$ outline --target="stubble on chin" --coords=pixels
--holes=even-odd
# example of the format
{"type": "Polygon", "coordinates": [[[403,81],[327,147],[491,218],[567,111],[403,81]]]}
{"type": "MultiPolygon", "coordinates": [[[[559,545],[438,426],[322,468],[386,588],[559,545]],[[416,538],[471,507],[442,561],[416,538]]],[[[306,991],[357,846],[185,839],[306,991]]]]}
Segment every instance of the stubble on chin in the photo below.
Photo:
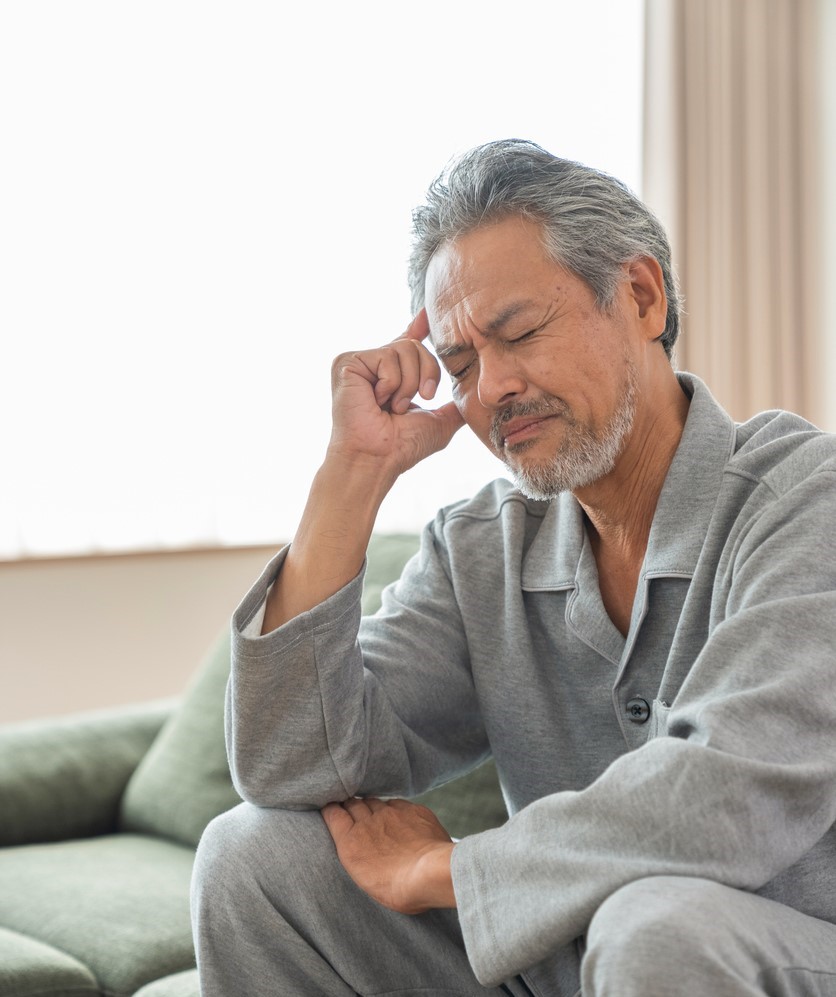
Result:
{"type": "Polygon", "coordinates": [[[518,489],[530,499],[551,500],[564,491],[573,491],[593,483],[612,471],[632,428],[636,407],[637,384],[634,370],[628,364],[628,374],[620,402],[607,426],[601,432],[578,420],[564,401],[554,395],[512,406],[495,416],[490,433],[492,443],[511,472],[518,489]],[[530,439],[506,448],[502,441],[502,427],[512,419],[532,415],[554,415],[559,417],[562,430],[562,437],[554,453],[546,459],[526,461],[525,454],[537,444],[530,439]]]}

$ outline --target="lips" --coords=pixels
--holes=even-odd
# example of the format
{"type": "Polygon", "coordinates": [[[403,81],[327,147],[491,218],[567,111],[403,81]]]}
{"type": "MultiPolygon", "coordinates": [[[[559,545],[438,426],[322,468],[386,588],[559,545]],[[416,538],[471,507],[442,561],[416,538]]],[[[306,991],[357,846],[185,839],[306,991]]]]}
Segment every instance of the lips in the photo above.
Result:
{"type": "Polygon", "coordinates": [[[536,434],[542,424],[553,417],[552,415],[544,415],[524,418],[519,418],[512,420],[502,428],[501,439],[504,448],[526,440],[536,434]]]}
{"type": "Polygon", "coordinates": [[[567,404],[557,396],[550,395],[518,402],[495,413],[490,427],[490,440],[498,454],[507,448],[526,443],[537,436],[543,423],[554,418],[566,418],[571,422],[571,412],[567,404]]]}

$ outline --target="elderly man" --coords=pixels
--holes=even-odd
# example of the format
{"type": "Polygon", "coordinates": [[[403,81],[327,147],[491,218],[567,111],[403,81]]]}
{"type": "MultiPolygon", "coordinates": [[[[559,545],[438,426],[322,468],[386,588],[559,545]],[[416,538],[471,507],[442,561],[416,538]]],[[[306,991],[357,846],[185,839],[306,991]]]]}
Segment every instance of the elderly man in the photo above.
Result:
{"type": "Polygon", "coordinates": [[[675,995],[836,994],[836,538],[836,444],[793,414],[770,412],[737,427],[697,378],[671,368],[679,306],[667,239],[653,215],[621,183],[524,142],[508,141],[474,149],[434,183],[416,218],[411,280],[417,316],[405,334],[385,347],[341,355],[333,366],[333,433],[295,539],[271,564],[236,613],[227,739],[236,785],[247,802],[211,824],[199,851],[194,894],[195,927],[203,995],[352,994],[675,995]],[[493,482],[471,499],[441,510],[377,616],[361,619],[359,601],[365,551],[380,503],[400,474],[447,444],[463,423],[507,463],[517,483],[493,482]],[[453,843],[428,809],[401,800],[462,773],[491,755],[495,759],[511,817],[504,826],[453,843]],[[428,411],[413,400],[434,398],[441,371],[426,339],[453,380],[453,402],[428,411]]]}

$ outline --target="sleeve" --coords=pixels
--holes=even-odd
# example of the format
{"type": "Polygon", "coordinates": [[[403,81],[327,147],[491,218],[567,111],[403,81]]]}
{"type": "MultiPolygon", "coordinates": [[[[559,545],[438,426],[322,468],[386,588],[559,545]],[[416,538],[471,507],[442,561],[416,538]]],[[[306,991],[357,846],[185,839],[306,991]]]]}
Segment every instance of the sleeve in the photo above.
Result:
{"type": "Polygon", "coordinates": [[[463,625],[437,537],[441,530],[432,525],[425,530],[420,551],[406,567],[400,581],[384,590],[382,607],[374,617],[361,618],[362,573],[329,599],[268,635],[252,636],[249,628],[283,562],[287,548],[272,561],[233,616],[233,651],[226,712],[227,745],[234,785],[243,799],[261,806],[307,810],[356,795],[412,796],[449,780],[480,763],[489,752],[476,701],[463,625]]]}
{"type": "MultiPolygon", "coordinates": [[[[453,852],[453,879],[467,952],[480,983],[494,986],[584,933],[598,905],[623,885],[651,875],[697,876],[747,890],[759,890],[804,857],[833,832],[836,815],[836,692],[833,669],[836,644],[836,540],[832,531],[836,474],[822,473],[771,505],[741,538],[729,569],[730,585],[716,624],[670,709],[666,734],[619,758],[587,789],[544,797],[518,813],[503,827],[462,840],[453,852]]],[[[822,848],[822,868],[810,870],[798,890],[821,890],[834,917],[832,849],[822,848]]]]}

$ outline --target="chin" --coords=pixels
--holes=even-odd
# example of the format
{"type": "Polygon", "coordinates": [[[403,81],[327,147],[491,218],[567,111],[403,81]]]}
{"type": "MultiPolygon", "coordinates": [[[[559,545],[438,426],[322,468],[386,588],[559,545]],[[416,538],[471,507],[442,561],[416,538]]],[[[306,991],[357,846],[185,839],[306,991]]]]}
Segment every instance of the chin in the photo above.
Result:
{"type": "Polygon", "coordinates": [[[591,485],[605,477],[614,469],[616,461],[616,453],[599,451],[595,453],[586,452],[558,455],[548,461],[539,463],[530,462],[526,465],[507,465],[512,474],[517,488],[527,497],[535,500],[548,501],[553,499],[563,492],[572,492],[591,485]]]}

